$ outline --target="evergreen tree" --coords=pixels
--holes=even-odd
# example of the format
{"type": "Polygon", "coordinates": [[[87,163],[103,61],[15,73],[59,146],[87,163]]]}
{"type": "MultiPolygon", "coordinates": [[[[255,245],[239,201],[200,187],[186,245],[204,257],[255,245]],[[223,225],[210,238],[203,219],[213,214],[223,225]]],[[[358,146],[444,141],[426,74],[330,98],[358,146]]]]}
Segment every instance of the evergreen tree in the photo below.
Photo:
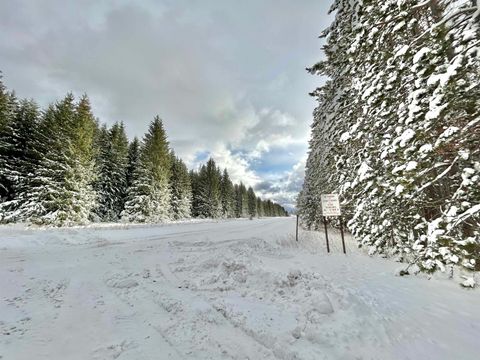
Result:
{"type": "Polygon", "coordinates": [[[172,218],[175,220],[191,218],[192,191],[192,187],[189,173],[187,168],[183,161],[172,152],[171,155],[171,173],[170,182],[171,200],[172,218]]]}
{"type": "Polygon", "coordinates": [[[0,142],[2,145],[1,158],[3,173],[4,177],[10,185],[9,189],[10,196],[10,200],[0,204],[0,219],[4,222],[21,221],[22,219],[18,210],[25,201],[30,190],[31,175],[39,164],[42,156],[42,151],[38,133],[39,121],[39,112],[37,104],[31,100],[22,100],[19,104],[15,115],[12,121],[9,121],[0,138],[0,142]]]}
{"type": "Polygon", "coordinates": [[[8,92],[2,81],[2,75],[0,71],[0,203],[7,200],[12,200],[13,196],[11,178],[9,181],[7,174],[8,165],[6,162],[8,155],[8,149],[9,147],[7,138],[10,131],[9,126],[13,120],[16,112],[17,105],[17,101],[14,94],[10,92],[8,92]]]}
{"type": "Polygon", "coordinates": [[[322,210],[316,207],[321,193],[338,192],[349,220],[348,226],[361,245],[369,248],[371,252],[394,253],[427,271],[442,270],[448,265],[459,265],[472,271],[479,264],[480,234],[480,198],[478,183],[480,178],[479,96],[480,68],[477,44],[480,38],[478,5],[476,1],[431,1],[411,0],[391,3],[336,0],[332,9],[336,11],[335,20],[324,34],[328,38],[325,47],[326,59],[312,67],[311,72],[329,77],[327,83],[315,92],[320,104],[315,111],[304,187],[298,201],[299,211],[307,225],[317,222],[322,210]]]}
{"type": "Polygon", "coordinates": [[[257,197],[256,202],[257,215],[259,218],[265,216],[263,204],[263,201],[259,198],[258,199],[257,197]]]}
{"type": "Polygon", "coordinates": [[[69,93],[63,100],[48,108],[39,127],[39,135],[43,150],[43,155],[40,164],[30,176],[30,191],[21,205],[20,211],[21,217],[35,222],[58,225],[84,223],[88,221],[95,199],[95,194],[92,188],[94,162],[92,146],[95,132],[96,123],[90,110],[90,106],[87,98],[83,97],[77,106],[75,105],[73,95],[69,93]]]}
{"type": "Polygon", "coordinates": [[[256,196],[252,187],[249,187],[247,193],[247,200],[248,214],[251,219],[257,215],[257,207],[256,196]]]}
{"type": "Polygon", "coordinates": [[[127,193],[127,201],[125,205],[125,209],[122,213],[122,218],[127,221],[140,222],[152,222],[165,221],[170,219],[171,213],[170,201],[171,195],[169,185],[171,162],[169,150],[169,146],[163,124],[160,118],[157,115],[150,125],[149,130],[144,137],[139,166],[134,176],[135,180],[127,193]]]}
{"type": "Polygon", "coordinates": [[[98,196],[98,202],[96,212],[102,221],[115,221],[119,219],[120,215],[124,208],[127,188],[127,168],[129,164],[129,154],[128,141],[123,124],[115,123],[109,131],[102,129],[100,137],[100,150],[97,159],[97,165],[98,177],[95,186],[98,196]]]}
{"type": "Polygon", "coordinates": [[[218,218],[222,215],[221,193],[220,189],[221,181],[221,175],[220,171],[216,166],[214,159],[209,159],[206,165],[204,165],[200,168],[199,175],[199,190],[197,196],[198,216],[205,218],[218,218]]]}
{"type": "Polygon", "coordinates": [[[70,146],[72,174],[72,184],[73,194],[72,209],[75,213],[73,218],[75,223],[84,223],[88,221],[96,204],[97,195],[93,188],[95,177],[95,157],[94,142],[97,129],[97,123],[92,112],[90,102],[87,95],[83,95],[77,103],[73,117],[73,121],[70,125],[70,146]]]}
{"type": "Polygon", "coordinates": [[[238,218],[247,217],[248,215],[248,205],[247,190],[244,184],[242,182],[238,185],[235,185],[236,210],[236,217],[238,218]]]}
{"type": "Polygon", "coordinates": [[[221,180],[220,185],[220,192],[222,212],[222,217],[227,218],[231,218],[235,217],[235,199],[234,186],[229,176],[227,169],[224,169],[221,180]]]}
{"type": "Polygon", "coordinates": [[[272,201],[271,200],[267,200],[264,206],[266,214],[267,217],[271,217],[274,216],[273,205],[272,201]]]}
{"type": "Polygon", "coordinates": [[[192,197],[191,212],[192,216],[196,217],[200,217],[201,216],[200,209],[200,183],[199,174],[197,171],[191,170],[189,173],[190,180],[192,189],[192,197]]]}
{"type": "Polygon", "coordinates": [[[129,145],[128,150],[128,163],[126,173],[126,188],[128,189],[132,186],[136,179],[136,173],[137,175],[140,164],[141,147],[140,142],[136,136],[133,140],[129,145]]]}

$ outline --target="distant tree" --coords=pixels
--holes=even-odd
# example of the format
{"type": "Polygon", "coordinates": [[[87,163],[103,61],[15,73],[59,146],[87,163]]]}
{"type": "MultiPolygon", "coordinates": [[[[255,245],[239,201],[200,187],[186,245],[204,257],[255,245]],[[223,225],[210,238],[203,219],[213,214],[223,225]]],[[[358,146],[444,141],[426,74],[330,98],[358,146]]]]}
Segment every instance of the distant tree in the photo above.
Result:
{"type": "Polygon", "coordinates": [[[253,218],[253,217],[257,216],[257,207],[256,196],[254,191],[252,187],[249,187],[247,193],[247,199],[248,215],[253,218]]]}
{"type": "Polygon", "coordinates": [[[141,147],[140,142],[136,136],[129,145],[128,150],[128,163],[126,173],[126,188],[128,189],[132,186],[136,179],[140,165],[141,147]]]}
{"type": "Polygon", "coordinates": [[[191,181],[186,164],[172,152],[171,155],[171,173],[170,182],[171,200],[172,218],[175,220],[191,218],[192,188],[191,181]]]}
{"type": "Polygon", "coordinates": [[[256,200],[256,205],[257,215],[258,217],[262,217],[265,216],[264,208],[263,205],[263,201],[258,197],[256,200]]]}
{"type": "Polygon", "coordinates": [[[200,209],[200,179],[199,174],[198,172],[194,170],[190,170],[189,173],[190,180],[192,189],[192,197],[191,212],[192,216],[196,217],[200,217],[201,216],[200,209]]]}
{"type": "Polygon", "coordinates": [[[247,190],[244,184],[242,182],[237,186],[236,184],[235,188],[236,208],[236,216],[237,218],[248,217],[248,203],[247,190]]]}
{"type": "Polygon", "coordinates": [[[135,175],[135,179],[132,185],[127,192],[127,200],[125,205],[125,209],[122,213],[122,217],[125,221],[142,222],[154,222],[165,221],[171,218],[171,211],[170,200],[171,196],[169,184],[171,164],[171,160],[169,152],[169,146],[163,124],[160,118],[156,116],[144,138],[140,158],[140,163],[135,175]]]}
{"type": "Polygon", "coordinates": [[[235,218],[235,197],[234,186],[229,176],[227,169],[224,169],[221,180],[220,185],[220,192],[222,212],[222,217],[227,218],[235,218]]]}
{"type": "Polygon", "coordinates": [[[129,146],[123,123],[115,123],[110,130],[102,130],[100,138],[100,149],[97,158],[97,178],[95,186],[98,196],[96,213],[102,221],[117,221],[120,217],[121,212],[123,211],[126,197],[127,187],[127,174],[129,146]]]}
{"type": "Polygon", "coordinates": [[[213,159],[209,159],[206,164],[201,167],[199,173],[199,184],[197,204],[198,206],[198,212],[200,217],[209,218],[219,218],[222,213],[221,194],[220,190],[221,180],[221,174],[213,159]]]}

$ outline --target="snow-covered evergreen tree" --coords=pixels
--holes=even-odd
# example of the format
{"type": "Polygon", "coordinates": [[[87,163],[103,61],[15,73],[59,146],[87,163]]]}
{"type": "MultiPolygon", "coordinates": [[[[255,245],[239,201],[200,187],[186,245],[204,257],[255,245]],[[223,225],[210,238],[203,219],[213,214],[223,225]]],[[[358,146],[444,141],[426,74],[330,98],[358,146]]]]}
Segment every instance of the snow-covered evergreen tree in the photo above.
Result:
{"type": "Polygon", "coordinates": [[[62,225],[84,223],[88,221],[92,209],[95,203],[95,193],[92,187],[94,172],[93,142],[96,124],[90,109],[88,98],[84,96],[76,106],[73,94],[68,94],[63,100],[48,108],[38,128],[38,132],[43,154],[40,163],[29,175],[29,191],[22,199],[17,215],[21,219],[46,224],[62,225]]]}
{"type": "Polygon", "coordinates": [[[257,216],[260,217],[261,217],[265,216],[263,203],[262,199],[258,198],[257,197],[256,202],[257,216]]]}
{"type": "Polygon", "coordinates": [[[242,182],[238,185],[235,185],[235,193],[236,205],[235,209],[236,215],[237,218],[248,217],[248,203],[247,190],[244,184],[242,182]]]}
{"type": "Polygon", "coordinates": [[[460,265],[466,269],[474,269],[478,264],[480,240],[480,198],[478,190],[480,181],[479,92],[479,9],[476,1],[431,0],[379,1],[371,2],[336,0],[332,9],[337,14],[334,22],[325,33],[327,40],[325,47],[326,59],[313,67],[311,71],[329,77],[327,83],[315,92],[320,104],[315,112],[304,188],[297,202],[303,219],[307,225],[317,222],[322,210],[316,207],[321,193],[339,192],[349,220],[348,226],[361,245],[369,247],[370,251],[396,253],[427,271],[443,270],[446,265],[460,265]]]}
{"type": "Polygon", "coordinates": [[[221,192],[220,186],[221,184],[221,172],[217,167],[214,160],[212,158],[207,161],[207,163],[200,168],[198,182],[199,180],[196,203],[198,208],[198,216],[205,218],[218,218],[222,215],[221,192]]]}
{"type": "Polygon", "coordinates": [[[200,211],[200,181],[198,172],[194,170],[190,170],[189,173],[190,180],[192,189],[192,197],[191,212],[192,216],[196,217],[200,217],[201,216],[200,211]]]}
{"type": "Polygon", "coordinates": [[[128,160],[126,172],[126,189],[130,188],[136,180],[136,173],[137,175],[140,164],[141,147],[140,142],[136,136],[133,140],[129,145],[128,150],[128,160]]]}
{"type": "Polygon", "coordinates": [[[162,121],[158,116],[156,116],[144,138],[141,152],[139,165],[135,172],[133,184],[127,191],[127,199],[122,217],[125,221],[140,222],[156,222],[169,220],[171,217],[171,209],[170,200],[171,196],[169,184],[170,174],[170,159],[169,146],[162,121]]]}
{"type": "Polygon", "coordinates": [[[222,212],[222,217],[227,218],[235,218],[235,197],[234,186],[229,176],[227,169],[224,169],[221,180],[220,185],[220,192],[222,212]]]}
{"type": "Polygon", "coordinates": [[[86,223],[90,218],[93,210],[96,205],[97,195],[93,187],[95,176],[95,157],[94,142],[97,129],[97,124],[92,112],[90,102],[87,95],[83,95],[76,105],[72,123],[69,130],[71,145],[70,151],[72,155],[71,166],[73,170],[72,183],[73,194],[72,209],[76,214],[73,221],[76,223],[86,223]]]}
{"type": "Polygon", "coordinates": [[[257,207],[256,196],[254,191],[252,187],[249,187],[247,191],[247,198],[248,216],[252,218],[257,216],[257,207]]]}
{"type": "Polygon", "coordinates": [[[96,212],[100,219],[104,221],[117,221],[124,208],[127,188],[127,172],[129,151],[128,142],[123,123],[115,123],[110,130],[103,129],[100,134],[99,141],[99,153],[97,157],[97,178],[95,186],[98,196],[96,212]]]}
{"type": "Polygon", "coordinates": [[[9,121],[0,137],[1,149],[0,154],[2,166],[2,174],[9,185],[9,190],[10,200],[0,204],[0,217],[3,222],[23,221],[18,210],[25,201],[31,189],[31,175],[39,164],[42,157],[42,147],[39,141],[40,137],[38,133],[39,123],[39,112],[37,104],[31,100],[21,100],[12,121],[9,121]]]}
{"type": "Polygon", "coordinates": [[[171,155],[171,171],[170,182],[171,200],[172,218],[175,220],[191,218],[192,189],[190,177],[185,163],[172,152],[171,155]]]}
{"type": "Polygon", "coordinates": [[[13,121],[17,107],[17,102],[14,93],[8,91],[2,81],[2,75],[0,71],[0,203],[8,200],[12,200],[13,196],[12,189],[12,184],[8,178],[7,175],[8,164],[5,162],[8,156],[7,152],[9,147],[7,139],[10,131],[9,124],[13,121]]]}

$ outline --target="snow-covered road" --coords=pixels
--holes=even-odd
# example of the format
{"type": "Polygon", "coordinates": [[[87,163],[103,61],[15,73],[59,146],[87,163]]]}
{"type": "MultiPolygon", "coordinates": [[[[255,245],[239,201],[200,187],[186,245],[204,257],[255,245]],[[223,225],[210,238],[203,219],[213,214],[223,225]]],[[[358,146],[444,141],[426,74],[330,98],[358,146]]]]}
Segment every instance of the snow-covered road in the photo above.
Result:
{"type": "Polygon", "coordinates": [[[400,265],[394,262],[362,255],[349,240],[347,257],[341,254],[338,236],[333,236],[333,253],[326,255],[321,234],[301,231],[299,245],[294,240],[295,218],[270,219],[174,224],[174,225],[35,230],[16,227],[0,227],[0,360],[63,359],[343,359],[478,359],[480,352],[480,291],[463,290],[453,281],[428,280],[423,277],[395,277],[394,272],[400,265]]]}

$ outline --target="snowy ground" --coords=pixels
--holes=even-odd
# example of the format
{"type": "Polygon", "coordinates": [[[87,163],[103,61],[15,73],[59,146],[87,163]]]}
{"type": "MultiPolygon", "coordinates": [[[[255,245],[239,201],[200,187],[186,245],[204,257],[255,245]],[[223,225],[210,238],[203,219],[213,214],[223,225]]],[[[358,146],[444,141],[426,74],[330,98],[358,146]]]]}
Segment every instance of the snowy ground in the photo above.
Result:
{"type": "Polygon", "coordinates": [[[298,246],[294,240],[294,218],[192,223],[161,226],[32,230],[19,227],[0,227],[0,359],[11,359],[248,359],[478,359],[480,355],[480,291],[462,289],[453,281],[428,280],[423,277],[397,277],[393,274],[400,265],[391,261],[362,255],[349,241],[347,257],[342,254],[338,236],[334,236],[333,254],[326,255],[321,234],[301,232],[298,246]]]}

